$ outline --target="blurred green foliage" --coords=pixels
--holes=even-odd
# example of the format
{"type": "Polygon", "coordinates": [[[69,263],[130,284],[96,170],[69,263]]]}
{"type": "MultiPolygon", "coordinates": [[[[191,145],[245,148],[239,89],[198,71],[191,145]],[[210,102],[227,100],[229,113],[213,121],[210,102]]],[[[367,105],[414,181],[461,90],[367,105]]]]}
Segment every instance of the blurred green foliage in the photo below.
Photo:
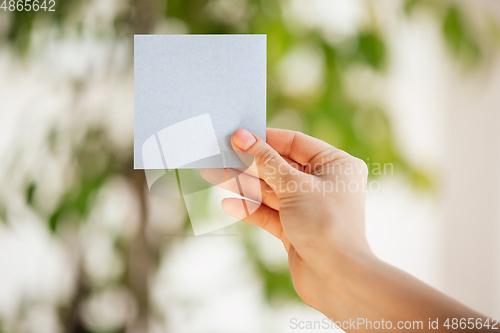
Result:
{"type": "MultiPolygon", "coordinates": [[[[74,169],[76,182],[68,187],[67,191],[62,195],[58,205],[48,218],[49,226],[52,231],[56,232],[60,224],[65,221],[68,222],[79,221],[86,218],[90,212],[93,205],[95,196],[100,188],[104,185],[107,180],[120,172],[119,168],[117,152],[102,145],[108,141],[105,129],[98,129],[90,128],[80,145],[76,146],[73,153],[74,169]]],[[[28,203],[32,203],[33,192],[36,190],[36,183],[32,183],[28,185],[27,194],[27,199],[28,203]]]]}
{"type": "MultiPolygon", "coordinates": [[[[474,30],[464,14],[464,9],[454,2],[439,2],[428,0],[407,0],[404,7],[406,14],[410,16],[415,12],[419,10],[424,10],[435,16],[438,22],[441,22],[441,28],[444,40],[453,58],[458,60],[465,68],[474,68],[482,59],[484,51],[483,50],[486,46],[480,44],[479,32],[474,30]]],[[[493,29],[498,28],[498,22],[492,19],[492,25],[493,29]]],[[[494,42],[494,37],[489,39],[494,42]]]]}
{"type": "MultiPolygon", "coordinates": [[[[282,4],[287,1],[269,0],[250,0],[240,4],[246,7],[247,13],[242,21],[226,20],[216,15],[211,15],[207,8],[218,1],[202,0],[182,0],[156,1],[135,0],[127,3],[130,9],[126,14],[117,14],[114,25],[118,35],[150,32],[154,23],[154,17],[162,16],[167,19],[177,19],[185,24],[189,33],[198,34],[228,34],[237,33],[268,34],[268,120],[284,109],[293,109],[299,113],[306,133],[318,137],[371,163],[393,163],[398,171],[407,175],[417,187],[426,188],[432,183],[422,170],[408,164],[402,155],[397,152],[391,130],[390,121],[380,106],[361,103],[346,93],[345,80],[353,66],[366,66],[376,72],[383,72],[390,60],[384,37],[375,26],[368,26],[360,31],[351,41],[347,41],[348,47],[327,42],[319,31],[312,29],[301,31],[290,29],[282,12],[282,4]],[[295,46],[304,45],[321,50],[323,54],[325,73],[322,91],[312,96],[286,96],[280,89],[276,75],[279,64],[295,46]],[[368,117],[371,121],[356,121],[368,117]],[[156,8],[161,8],[162,12],[156,12],[156,8]]],[[[481,48],[470,31],[461,9],[454,3],[442,2],[438,3],[426,0],[408,0],[404,2],[404,11],[409,15],[421,8],[429,8],[442,24],[443,37],[452,53],[466,62],[476,64],[481,58],[481,48]]],[[[70,14],[86,7],[80,0],[68,0],[57,3],[57,9],[54,13],[42,12],[13,12],[8,38],[20,51],[27,51],[34,19],[51,20],[64,31],[64,21],[78,17],[70,14]]],[[[82,205],[84,198],[74,200],[82,205]]]]}
{"type": "Polygon", "coordinates": [[[386,47],[382,37],[373,31],[367,31],[359,34],[357,44],[359,53],[365,60],[369,66],[376,70],[383,70],[386,64],[387,60],[386,47]]]}
{"type": "Polygon", "coordinates": [[[443,31],[450,49],[456,56],[460,56],[470,63],[477,63],[481,57],[480,49],[478,44],[467,31],[465,22],[460,11],[456,6],[451,6],[446,12],[443,24],[443,31]]]}
{"type": "MultiPolygon", "coordinates": [[[[116,14],[113,26],[115,36],[125,36],[131,40],[133,33],[151,33],[157,19],[176,20],[183,23],[190,34],[231,34],[235,33],[266,34],[268,46],[268,89],[267,104],[268,120],[272,120],[286,110],[294,110],[299,117],[304,131],[361,158],[370,163],[393,163],[395,171],[406,176],[417,188],[432,189],[432,178],[417,166],[410,165],[397,147],[391,127],[391,123],[382,106],[362,101],[362,96],[353,97],[347,90],[347,80],[353,68],[362,68],[382,76],[391,60],[385,37],[375,24],[365,26],[348,40],[338,44],[327,41],[318,29],[292,29],[286,19],[282,9],[284,1],[272,0],[250,0],[241,2],[245,9],[244,19],[235,20],[219,15],[212,15],[207,8],[218,1],[202,0],[173,0],[163,1],[134,0],[126,2],[126,10],[116,14]],[[297,47],[305,47],[318,52],[324,71],[318,91],[302,95],[286,94],[280,85],[279,69],[283,60],[297,47]]],[[[75,181],[68,185],[56,207],[46,217],[48,226],[56,235],[62,223],[84,221],[94,205],[97,192],[114,176],[123,175],[132,180],[132,148],[128,152],[116,151],[107,137],[105,128],[89,128],[83,140],[74,147],[73,154],[75,181]]],[[[444,39],[453,56],[469,64],[477,64],[482,58],[482,49],[458,4],[445,1],[410,0],[404,2],[404,11],[409,16],[421,9],[431,12],[442,31],[444,39]]],[[[62,36],[69,21],[75,26],[81,26],[81,16],[74,14],[85,10],[86,3],[79,0],[58,1],[56,12],[12,12],[7,41],[20,53],[29,53],[31,32],[40,21],[50,27],[57,26],[62,36]]],[[[289,272],[285,269],[277,270],[267,265],[256,251],[251,232],[245,232],[243,236],[247,251],[263,281],[265,294],[269,301],[297,299],[289,272]]],[[[26,203],[42,212],[41,203],[35,200],[37,191],[42,185],[31,179],[27,184],[25,192],[26,203]]],[[[51,147],[57,146],[59,132],[54,130],[46,140],[51,147]]],[[[115,240],[124,257],[130,250],[131,244],[123,244],[123,240],[115,240]]],[[[7,210],[0,205],[0,212],[3,221],[7,210]]],[[[182,227],[185,231],[190,228],[188,219],[182,227]]]]}

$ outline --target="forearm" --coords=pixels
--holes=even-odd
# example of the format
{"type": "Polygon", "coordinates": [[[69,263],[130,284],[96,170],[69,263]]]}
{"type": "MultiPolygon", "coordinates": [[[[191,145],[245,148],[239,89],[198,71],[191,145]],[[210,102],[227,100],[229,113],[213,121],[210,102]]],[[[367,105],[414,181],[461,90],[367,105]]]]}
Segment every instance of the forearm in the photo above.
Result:
{"type": "MultiPolygon", "coordinates": [[[[442,325],[449,319],[449,325],[452,319],[473,318],[474,324],[478,318],[484,323],[487,318],[447,296],[412,276],[374,257],[370,256],[361,260],[359,258],[345,260],[343,267],[336,269],[333,278],[337,283],[330,291],[335,298],[333,301],[325,303],[324,313],[333,321],[348,322],[357,321],[360,317],[360,323],[364,320],[379,324],[383,321],[392,323],[384,325],[387,330],[394,330],[400,322],[413,327],[405,330],[424,331],[429,330],[429,323],[438,320],[438,327],[433,327],[432,331],[438,332],[451,331],[442,325]],[[386,327],[392,324],[392,328],[386,327]]],[[[487,326],[478,329],[475,325],[471,331],[488,331],[487,326]]],[[[362,324],[358,327],[359,331],[365,330],[366,326],[362,324]]],[[[354,327],[350,326],[346,331],[352,331],[354,327]]],[[[383,331],[382,327],[376,331],[383,331]]]]}

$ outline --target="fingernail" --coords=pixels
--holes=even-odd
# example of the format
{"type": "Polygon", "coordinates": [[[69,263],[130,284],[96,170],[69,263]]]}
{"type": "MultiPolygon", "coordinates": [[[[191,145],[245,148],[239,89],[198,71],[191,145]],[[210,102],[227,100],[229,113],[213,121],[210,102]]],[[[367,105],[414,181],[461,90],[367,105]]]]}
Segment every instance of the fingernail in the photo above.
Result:
{"type": "Polygon", "coordinates": [[[233,135],[233,140],[236,145],[242,150],[245,151],[251,147],[256,142],[256,138],[248,131],[244,129],[238,129],[233,135]]]}
{"type": "Polygon", "coordinates": [[[247,215],[244,207],[244,201],[243,199],[231,198],[226,198],[221,201],[221,205],[224,212],[230,216],[239,220],[241,220],[247,217],[247,215]]]}

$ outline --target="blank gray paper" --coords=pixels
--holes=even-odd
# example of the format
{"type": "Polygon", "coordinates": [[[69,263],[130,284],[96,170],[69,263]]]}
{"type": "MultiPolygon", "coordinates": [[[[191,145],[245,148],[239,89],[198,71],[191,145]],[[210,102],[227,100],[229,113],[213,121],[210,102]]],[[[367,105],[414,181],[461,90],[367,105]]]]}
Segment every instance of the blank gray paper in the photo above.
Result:
{"type": "Polygon", "coordinates": [[[244,166],[232,149],[230,139],[233,132],[240,128],[245,128],[265,139],[266,113],[266,35],[134,35],[134,169],[216,168],[244,166]]]}

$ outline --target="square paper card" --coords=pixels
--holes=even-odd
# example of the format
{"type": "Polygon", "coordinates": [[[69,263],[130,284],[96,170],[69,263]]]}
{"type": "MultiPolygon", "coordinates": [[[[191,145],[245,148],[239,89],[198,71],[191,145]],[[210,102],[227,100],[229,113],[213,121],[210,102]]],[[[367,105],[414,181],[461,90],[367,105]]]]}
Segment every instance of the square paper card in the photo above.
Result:
{"type": "Polygon", "coordinates": [[[134,169],[218,168],[227,167],[245,167],[233,151],[230,139],[233,132],[240,128],[246,128],[265,140],[266,106],[266,35],[135,35],[134,43],[134,169]]]}

